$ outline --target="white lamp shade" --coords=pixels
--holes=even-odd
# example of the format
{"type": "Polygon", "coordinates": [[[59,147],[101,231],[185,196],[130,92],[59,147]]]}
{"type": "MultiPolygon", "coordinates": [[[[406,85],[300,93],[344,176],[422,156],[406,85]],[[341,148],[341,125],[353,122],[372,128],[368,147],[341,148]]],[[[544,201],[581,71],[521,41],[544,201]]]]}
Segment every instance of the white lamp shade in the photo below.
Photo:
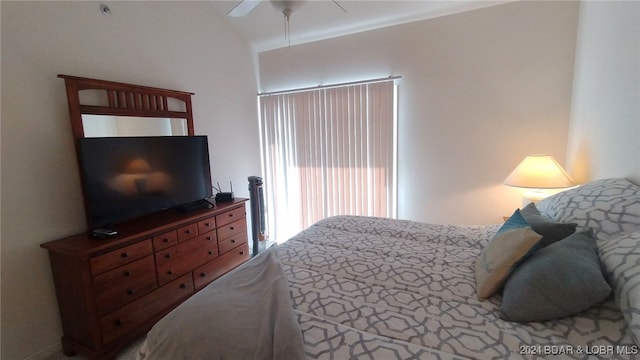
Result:
{"type": "Polygon", "coordinates": [[[543,189],[564,188],[573,186],[574,184],[572,179],[556,161],[551,155],[530,155],[525,158],[509,175],[504,181],[505,185],[517,187],[543,189]]]}

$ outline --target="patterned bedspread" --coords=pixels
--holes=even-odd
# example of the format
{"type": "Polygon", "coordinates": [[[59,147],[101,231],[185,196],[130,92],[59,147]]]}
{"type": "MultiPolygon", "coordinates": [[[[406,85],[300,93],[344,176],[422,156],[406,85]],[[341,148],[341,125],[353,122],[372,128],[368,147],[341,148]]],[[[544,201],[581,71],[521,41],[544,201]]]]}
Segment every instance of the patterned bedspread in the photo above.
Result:
{"type": "Polygon", "coordinates": [[[474,226],[434,225],[408,221],[352,216],[341,216],[324,219],[276,248],[288,280],[294,308],[303,333],[306,355],[310,359],[426,359],[478,358],[482,359],[525,358],[632,358],[633,343],[627,334],[625,321],[612,299],[577,316],[539,323],[519,324],[499,320],[499,294],[483,302],[477,300],[475,290],[474,261],[482,248],[497,230],[498,226],[474,226]]]}

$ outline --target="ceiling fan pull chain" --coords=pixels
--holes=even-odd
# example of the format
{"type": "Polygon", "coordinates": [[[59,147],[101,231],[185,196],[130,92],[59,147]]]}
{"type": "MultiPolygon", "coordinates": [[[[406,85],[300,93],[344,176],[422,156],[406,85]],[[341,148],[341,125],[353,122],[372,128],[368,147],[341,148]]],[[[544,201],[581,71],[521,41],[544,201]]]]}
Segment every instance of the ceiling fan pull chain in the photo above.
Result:
{"type": "Polygon", "coordinates": [[[286,41],[288,38],[288,20],[286,14],[284,14],[283,22],[284,26],[284,37],[286,41]]]}
{"type": "Polygon", "coordinates": [[[288,46],[289,48],[291,44],[290,29],[290,19],[288,15],[286,19],[287,24],[286,27],[287,25],[286,33],[287,31],[286,37],[288,42],[288,46]]]}
{"type": "Polygon", "coordinates": [[[289,48],[291,43],[290,36],[290,17],[293,12],[293,10],[287,8],[283,10],[284,19],[285,33],[285,40],[288,40],[288,42],[289,48]]]}

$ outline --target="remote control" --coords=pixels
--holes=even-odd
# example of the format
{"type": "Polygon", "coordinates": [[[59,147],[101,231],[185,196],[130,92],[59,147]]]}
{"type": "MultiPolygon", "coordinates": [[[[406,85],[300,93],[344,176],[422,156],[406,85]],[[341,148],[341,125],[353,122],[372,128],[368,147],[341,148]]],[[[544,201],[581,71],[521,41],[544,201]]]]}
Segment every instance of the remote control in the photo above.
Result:
{"type": "Polygon", "coordinates": [[[91,231],[91,236],[103,239],[108,237],[112,237],[116,235],[117,235],[117,231],[112,229],[105,229],[99,228],[91,231]]]}

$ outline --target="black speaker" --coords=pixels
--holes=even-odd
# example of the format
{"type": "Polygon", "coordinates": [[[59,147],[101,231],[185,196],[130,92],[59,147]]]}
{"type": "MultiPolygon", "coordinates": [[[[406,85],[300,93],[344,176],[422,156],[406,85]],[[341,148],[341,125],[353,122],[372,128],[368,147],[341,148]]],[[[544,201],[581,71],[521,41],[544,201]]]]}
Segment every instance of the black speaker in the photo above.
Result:
{"type": "Polygon", "coordinates": [[[253,176],[248,177],[249,185],[250,200],[252,223],[252,237],[253,255],[257,254],[259,250],[261,241],[266,240],[266,230],[265,207],[264,199],[263,182],[261,177],[253,176]]]}

